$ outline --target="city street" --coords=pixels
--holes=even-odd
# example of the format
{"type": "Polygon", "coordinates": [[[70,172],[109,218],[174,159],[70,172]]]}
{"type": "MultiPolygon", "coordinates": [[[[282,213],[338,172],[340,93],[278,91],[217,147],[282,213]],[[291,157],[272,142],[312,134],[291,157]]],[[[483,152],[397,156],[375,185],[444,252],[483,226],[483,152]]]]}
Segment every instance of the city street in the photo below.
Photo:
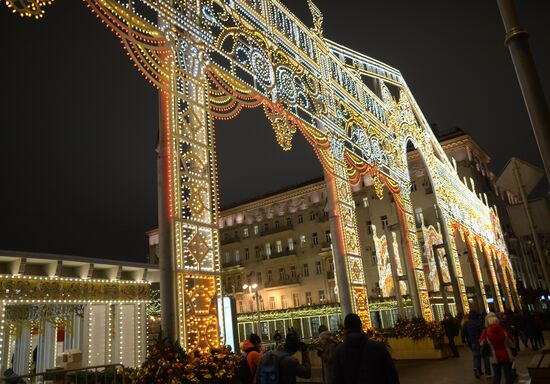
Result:
{"type": "MultiPolygon", "coordinates": [[[[450,358],[443,360],[402,360],[396,362],[401,384],[470,384],[491,383],[489,378],[476,379],[473,374],[472,363],[472,355],[470,351],[467,347],[459,347],[460,358],[450,358]]],[[[527,367],[535,353],[530,349],[527,350],[523,349],[520,353],[516,361],[519,376],[515,383],[522,384],[526,384],[530,383],[527,367]]],[[[298,382],[322,383],[320,369],[314,368],[314,376],[309,380],[303,380],[298,382]]],[[[545,337],[547,347],[550,342],[550,338],[547,333],[545,337]]]]}

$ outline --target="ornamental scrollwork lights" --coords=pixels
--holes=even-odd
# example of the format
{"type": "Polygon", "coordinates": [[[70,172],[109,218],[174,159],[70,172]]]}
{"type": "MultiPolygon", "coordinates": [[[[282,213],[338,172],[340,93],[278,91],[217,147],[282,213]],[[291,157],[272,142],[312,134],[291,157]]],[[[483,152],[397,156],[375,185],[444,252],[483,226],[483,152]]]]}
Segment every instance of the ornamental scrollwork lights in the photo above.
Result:
{"type": "MultiPolygon", "coordinates": [[[[443,226],[451,228],[455,222],[471,233],[508,272],[511,268],[496,215],[471,189],[460,181],[437,141],[400,72],[393,68],[324,38],[322,34],[323,15],[311,0],[308,4],[313,17],[313,29],[307,27],[277,0],[177,0],[170,2],[162,0],[85,0],[89,8],[118,36],[134,64],[150,83],[162,91],[163,123],[169,128],[163,138],[171,164],[166,168],[168,211],[173,237],[173,253],[178,271],[179,318],[184,328],[180,335],[193,345],[205,345],[205,338],[214,337],[215,296],[219,290],[219,260],[216,228],[218,211],[216,164],[213,125],[214,119],[231,119],[244,108],[262,107],[273,127],[277,141],[283,149],[290,149],[293,135],[299,130],[312,146],[326,171],[336,197],[335,213],[340,217],[338,232],[344,243],[345,275],[349,281],[355,309],[368,321],[365,280],[350,183],[356,185],[366,174],[372,178],[379,199],[387,186],[399,209],[412,276],[422,315],[431,318],[430,305],[410,195],[410,180],[407,162],[407,144],[411,141],[421,154],[432,179],[437,202],[442,212],[443,226]],[[375,86],[362,80],[365,76],[375,80],[375,86]]],[[[7,0],[12,9],[21,15],[34,16],[43,14],[44,1],[7,0]]],[[[454,239],[450,239],[454,270],[462,280],[454,239]]],[[[465,309],[467,304],[463,281],[459,285],[465,309]]]]}

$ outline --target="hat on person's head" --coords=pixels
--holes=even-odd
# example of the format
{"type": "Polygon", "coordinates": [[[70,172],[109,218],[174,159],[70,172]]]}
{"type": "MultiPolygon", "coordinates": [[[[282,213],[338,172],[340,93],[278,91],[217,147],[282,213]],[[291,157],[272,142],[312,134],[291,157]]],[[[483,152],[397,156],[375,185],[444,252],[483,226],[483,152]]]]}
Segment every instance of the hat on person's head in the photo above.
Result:
{"type": "Polygon", "coordinates": [[[362,330],[362,324],[361,320],[358,315],[354,313],[347,314],[344,320],[344,326],[345,330],[352,331],[358,331],[362,330]]]}
{"type": "Polygon", "coordinates": [[[251,333],[248,339],[249,339],[250,342],[255,345],[260,344],[261,344],[261,339],[257,334],[253,333],[251,333]]]}

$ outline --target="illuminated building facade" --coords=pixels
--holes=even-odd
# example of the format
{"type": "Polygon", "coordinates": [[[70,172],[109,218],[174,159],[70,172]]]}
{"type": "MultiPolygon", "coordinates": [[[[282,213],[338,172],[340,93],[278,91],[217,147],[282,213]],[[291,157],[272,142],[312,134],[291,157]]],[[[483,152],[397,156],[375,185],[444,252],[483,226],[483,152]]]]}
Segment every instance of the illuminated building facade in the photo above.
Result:
{"type": "Polygon", "coordinates": [[[72,369],[97,365],[120,364],[129,367],[139,366],[145,360],[147,344],[147,307],[151,298],[150,282],[158,280],[158,268],[151,265],[57,255],[7,251],[0,251],[0,369],[3,373],[10,366],[19,375],[31,374],[31,368],[38,373],[57,367],[72,369]]]}
{"type": "MultiPolygon", "coordinates": [[[[441,232],[457,309],[466,312],[470,307],[454,234],[463,239],[468,248],[481,307],[488,308],[480,260],[487,260],[489,285],[498,291],[498,275],[500,269],[507,303],[511,304],[515,289],[513,272],[497,214],[471,187],[462,183],[452,162],[446,157],[400,72],[392,67],[326,39],[323,35],[323,15],[312,1],[308,0],[314,26],[308,27],[277,0],[232,0],[162,1],[86,0],[87,5],[120,39],[139,71],[161,91],[161,123],[159,137],[159,234],[163,329],[174,339],[178,339],[189,348],[207,349],[220,344],[217,301],[221,294],[221,276],[218,195],[214,129],[215,119],[232,119],[244,108],[263,108],[282,150],[291,149],[293,135],[298,131],[310,142],[324,169],[335,278],[342,313],[358,313],[365,327],[371,326],[364,252],[359,236],[361,230],[352,189],[364,183],[372,186],[378,199],[394,199],[397,224],[405,262],[402,268],[408,277],[410,299],[414,313],[427,319],[433,316],[417,228],[407,150],[410,145],[417,149],[427,170],[441,219],[441,232]]],[[[47,0],[7,0],[8,6],[21,15],[41,17],[47,0]]],[[[389,257],[393,276],[398,274],[394,257],[389,257]]],[[[504,308],[500,295],[494,295],[497,309],[504,308]]]]}

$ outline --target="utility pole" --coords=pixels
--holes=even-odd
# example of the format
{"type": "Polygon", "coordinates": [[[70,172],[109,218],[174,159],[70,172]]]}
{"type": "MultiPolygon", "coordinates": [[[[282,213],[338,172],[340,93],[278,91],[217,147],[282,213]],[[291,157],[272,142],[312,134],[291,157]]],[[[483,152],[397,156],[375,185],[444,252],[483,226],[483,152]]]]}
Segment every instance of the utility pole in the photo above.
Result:
{"type": "Polygon", "coordinates": [[[513,0],[497,0],[498,5],[505,29],[505,44],[509,49],[523,96],[539,150],[546,173],[547,178],[550,183],[550,114],[544,93],[530,49],[528,42],[528,32],[520,26],[519,19],[513,0]]]}

